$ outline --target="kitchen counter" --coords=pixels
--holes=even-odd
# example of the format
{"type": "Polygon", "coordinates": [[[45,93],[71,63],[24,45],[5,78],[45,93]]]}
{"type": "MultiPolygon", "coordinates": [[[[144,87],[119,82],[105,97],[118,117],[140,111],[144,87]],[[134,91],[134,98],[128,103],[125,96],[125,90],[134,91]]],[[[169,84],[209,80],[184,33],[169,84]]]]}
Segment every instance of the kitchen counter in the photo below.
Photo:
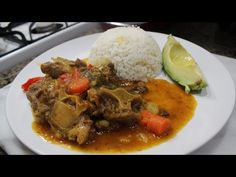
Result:
{"type": "Polygon", "coordinates": [[[0,74],[0,88],[1,88],[8,84],[12,82],[19,72],[33,59],[29,59],[16,65],[10,69],[1,73],[0,74]]]}

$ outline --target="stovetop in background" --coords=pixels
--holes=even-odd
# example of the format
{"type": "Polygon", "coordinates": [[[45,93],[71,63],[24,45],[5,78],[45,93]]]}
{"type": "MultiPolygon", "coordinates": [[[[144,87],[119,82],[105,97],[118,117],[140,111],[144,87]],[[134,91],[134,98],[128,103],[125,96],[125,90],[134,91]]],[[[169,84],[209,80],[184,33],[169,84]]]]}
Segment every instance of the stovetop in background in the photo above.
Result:
{"type": "Polygon", "coordinates": [[[27,45],[31,44],[48,36],[76,24],[76,22],[20,22],[22,23],[16,22],[1,22],[0,25],[0,57],[4,56],[21,48],[27,45]]]}
{"type": "MultiPolygon", "coordinates": [[[[143,29],[149,31],[160,32],[168,34],[172,34],[190,41],[199,45],[213,53],[235,58],[236,58],[236,23],[219,23],[215,22],[209,23],[170,23],[166,22],[158,23],[142,23],[137,24],[143,29]]],[[[28,45],[37,41],[43,41],[39,39],[45,38],[45,36],[51,36],[49,35],[67,28],[65,22],[55,22],[60,28],[51,32],[35,33],[32,30],[32,39],[30,36],[29,30],[30,24],[33,30],[36,24],[32,25],[30,22],[24,23],[7,23],[0,22],[0,26],[5,29],[8,25],[12,31],[17,31],[23,33],[26,41],[28,41],[28,45]]],[[[0,88],[9,83],[13,80],[19,71],[30,61],[35,57],[24,57],[26,58],[24,62],[16,64],[12,67],[4,72],[0,70],[0,88]]],[[[104,31],[112,27],[119,26],[119,23],[110,22],[110,24],[104,23],[98,23],[99,25],[87,29],[86,34],[104,31]]],[[[2,32],[0,30],[0,50],[4,47],[4,43],[1,43],[1,39],[3,38],[2,32]]],[[[53,25],[40,23],[38,26],[48,26],[49,29],[54,27],[53,25]]],[[[68,27],[74,25],[73,27],[82,24],[80,23],[74,26],[75,22],[67,22],[68,27]]],[[[11,52],[1,57],[0,55],[0,62],[5,57],[16,52],[11,52]]],[[[10,48],[12,44],[8,44],[8,48],[10,48]]],[[[17,53],[17,60],[19,60],[19,56],[17,53]]],[[[2,65],[2,69],[6,67],[5,65],[2,65]]],[[[20,36],[17,37],[21,40],[20,36]]],[[[77,27],[76,30],[80,30],[77,27]]],[[[39,50],[38,46],[36,50],[39,50]]],[[[19,48],[23,50],[25,48],[19,48]]],[[[11,60],[14,58],[10,58],[11,60]]],[[[20,45],[19,43],[16,44],[20,45]]]]}
{"type": "MultiPolygon", "coordinates": [[[[205,48],[211,52],[232,57],[236,57],[236,23],[219,23],[215,22],[209,23],[178,23],[161,22],[157,23],[146,23],[139,25],[144,29],[149,31],[162,32],[167,34],[170,33],[193,42],[205,48]]],[[[10,22],[0,22],[0,57],[4,56],[24,46],[28,45],[57,32],[76,24],[76,22],[33,22],[10,22]],[[49,32],[46,31],[49,30],[49,32]]]]}
{"type": "Polygon", "coordinates": [[[44,22],[37,25],[34,23],[23,23],[21,24],[12,23],[9,26],[9,23],[0,23],[2,32],[2,38],[4,38],[4,43],[0,44],[0,48],[3,48],[7,42],[9,52],[5,52],[0,58],[0,88],[12,82],[16,76],[22,68],[36,57],[51,48],[62,43],[75,38],[86,35],[104,31],[102,27],[102,23],[89,23],[83,22],[77,23],[73,22],[63,23],[64,22],[48,23],[44,22]],[[7,30],[8,34],[10,31],[18,31],[16,39],[11,39],[16,36],[11,34],[7,37],[3,37],[7,30]],[[6,29],[10,26],[12,30],[6,29]],[[16,49],[10,50],[12,46],[16,49]],[[24,42],[22,46],[19,45],[24,42]],[[15,26],[12,28],[12,24],[15,26]],[[25,44],[24,41],[28,42],[25,44]],[[32,29],[30,34],[30,29],[32,29]],[[21,39],[23,35],[23,40],[21,39]],[[16,45],[11,45],[13,44],[18,44],[16,45]],[[2,31],[5,30],[5,32],[2,31]]]}

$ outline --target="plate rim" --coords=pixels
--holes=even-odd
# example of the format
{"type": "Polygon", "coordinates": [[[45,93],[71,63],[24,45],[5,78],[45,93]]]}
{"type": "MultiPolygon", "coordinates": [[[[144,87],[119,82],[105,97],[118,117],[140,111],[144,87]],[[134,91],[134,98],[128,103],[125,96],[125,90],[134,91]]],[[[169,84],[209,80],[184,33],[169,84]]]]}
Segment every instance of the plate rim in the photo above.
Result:
{"type": "MultiPolygon", "coordinates": [[[[12,83],[12,84],[7,94],[7,97],[5,106],[5,110],[8,124],[11,129],[13,133],[17,138],[22,143],[28,148],[34,152],[38,154],[47,154],[49,153],[44,153],[36,148],[32,148],[32,146],[18,135],[15,131],[10,119],[9,118],[8,106],[9,102],[9,96],[14,85],[14,83],[26,67],[46,53],[56,48],[57,47],[78,39],[95,36],[101,34],[100,32],[98,33],[90,34],[75,38],[68,41],[66,41],[58,45],[53,47],[42,53],[36,57],[30,62],[19,72],[17,76],[12,83]]],[[[184,154],[188,154],[198,149],[208,142],[209,141],[215,136],[219,133],[229,120],[232,114],[234,106],[235,106],[235,85],[231,75],[228,70],[220,60],[207,50],[200,46],[192,42],[174,35],[175,38],[179,40],[179,39],[191,44],[191,45],[199,47],[213,57],[218,64],[222,65],[226,73],[227,74],[233,89],[233,98],[234,102],[231,107],[226,119],[224,121],[218,129],[217,131],[216,131],[206,138],[199,144],[194,148],[190,150],[185,152],[184,154]]],[[[94,154],[110,154],[114,155],[119,154],[140,154],[138,153],[143,151],[141,151],[130,152],[124,153],[93,153],[78,151],[80,152],[69,150],[72,154],[76,154],[80,153],[81,155],[94,154]]],[[[156,32],[147,31],[149,34],[165,36],[169,36],[167,34],[156,32]]],[[[148,148],[149,150],[158,146],[154,146],[150,148],[148,148]]],[[[66,153],[58,153],[61,154],[68,154],[66,153]]],[[[144,151],[148,149],[146,149],[142,150],[144,151]]],[[[143,153],[146,154],[150,154],[148,153],[143,153]]],[[[63,146],[57,145],[61,147],[63,146]]],[[[64,150],[68,150],[67,148],[64,150]]],[[[183,126],[186,127],[187,125],[183,126]]],[[[51,142],[46,142],[49,143],[51,142]]]]}

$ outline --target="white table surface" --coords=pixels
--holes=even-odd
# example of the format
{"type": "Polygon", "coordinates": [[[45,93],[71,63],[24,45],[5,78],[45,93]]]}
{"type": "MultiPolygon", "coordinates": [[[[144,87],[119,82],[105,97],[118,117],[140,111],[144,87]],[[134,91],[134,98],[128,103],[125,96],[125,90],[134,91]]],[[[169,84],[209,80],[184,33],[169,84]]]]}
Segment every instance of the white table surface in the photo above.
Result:
{"type": "MultiPolygon", "coordinates": [[[[236,104],[228,122],[216,136],[204,145],[195,151],[190,154],[196,155],[199,154],[236,154],[236,104]]],[[[14,135],[10,128],[6,119],[5,112],[5,105],[6,97],[8,90],[10,86],[8,85],[0,90],[0,146],[9,154],[21,154],[19,155],[35,154],[31,151],[20,142],[14,135]]],[[[230,73],[235,85],[236,85],[236,59],[231,58],[218,55],[215,55],[224,65],[228,70],[230,73]]]]}

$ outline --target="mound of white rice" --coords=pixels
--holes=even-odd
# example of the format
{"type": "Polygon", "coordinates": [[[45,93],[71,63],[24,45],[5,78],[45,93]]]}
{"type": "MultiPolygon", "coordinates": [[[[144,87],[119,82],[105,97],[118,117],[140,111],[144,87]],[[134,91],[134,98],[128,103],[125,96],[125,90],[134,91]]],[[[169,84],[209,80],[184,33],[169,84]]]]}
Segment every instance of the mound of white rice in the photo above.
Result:
{"type": "Polygon", "coordinates": [[[150,79],[155,78],[157,74],[161,71],[162,67],[161,62],[161,52],[160,48],[154,39],[146,32],[140,28],[136,27],[119,27],[108,30],[100,35],[93,45],[91,49],[89,58],[88,62],[92,64],[97,66],[106,64],[110,62],[113,63],[117,72],[117,75],[125,79],[132,80],[141,80],[146,81],[150,79]]]}

